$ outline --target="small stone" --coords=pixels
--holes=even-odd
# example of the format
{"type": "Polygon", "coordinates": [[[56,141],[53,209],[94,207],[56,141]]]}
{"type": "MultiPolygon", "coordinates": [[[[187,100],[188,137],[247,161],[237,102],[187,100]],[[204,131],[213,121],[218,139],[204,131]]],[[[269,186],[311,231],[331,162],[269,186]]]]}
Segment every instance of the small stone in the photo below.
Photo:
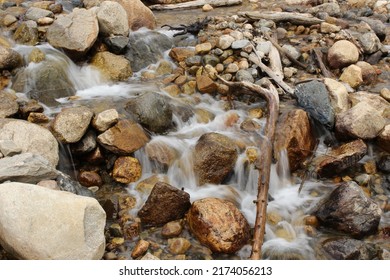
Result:
{"type": "Polygon", "coordinates": [[[42,17],[44,18],[39,18],[37,21],[38,25],[43,26],[52,24],[54,21],[54,19],[49,17],[42,17]]]}
{"type": "Polygon", "coordinates": [[[173,254],[183,254],[187,252],[187,251],[191,246],[191,244],[187,239],[183,238],[170,238],[172,239],[168,239],[168,250],[173,254]]]}
{"type": "Polygon", "coordinates": [[[352,43],[346,40],[340,40],[335,43],[329,48],[327,57],[330,67],[334,69],[339,68],[339,69],[345,67],[349,65],[357,62],[359,58],[359,52],[356,46],[352,43]]]}
{"type": "Polygon", "coordinates": [[[150,253],[146,253],[141,259],[142,260],[160,260],[159,258],[155,256],[150,253]]]}
{"type": "Polygon", "coordinates": [[[202,65],[206,65],[208,64],[214,67],[219,63],[220,63],[220,59],[217,56],[208,54],[202,57],[201,62],[204,64],[202,65]]]}
{"type": "Polygon", "coordinates": [[[172,73],[173,69],[172,65],[169,61],[165,60],[161,60],[158,65],[156,70],[156,74],[159,75],[167,75],[172,73]]]}
{"type": "Polygon", "coordinates": [[[206,42],[206,43],[199,44],[195,46],[195,54],[199,54],[202,55],[208,53],[212,48],[212,46],[210,42],[206,42]]]}
{"type": "Polygon", "coordinates": [[[240,124],[240,128],[244,131],[248,132],[252,132],[259,131],[261,127],[261,125],[255,121],[251,119],[246,119],[240,124]]]}
{"type": "Polygon", "coordinates": [[[294,76],[298,71],[296,68],[292,67],[284,67],[283,70],[284,75],[286,78],[290,78],[294,76]]]}
{"type": "Polygon", "coordinates": [[[173,59],[178,62],[184,61],[188,58],[195,55],[195,50],[191,49],[193,48],[188,48],[174,47],[174,49],[173,47],[169,53],[169,56],[173,59]]]}
{"type": "Polygon", "coordinates": [[[14,16],[10,14],[8,14],[4,16],[3,21],[4,26],[8,27],[9,26],[16,22],[17,22],[17,18],[14,16]]]}
{"type": "Polygon", "coordinates": [[[142,193],[143,194],[149,195],[154,186],[157,182],[161,182],[168,183],[168,179],[166,176],[158,175],[152,175],[152,176],[145,179],[141,181],[137,184],[136,189],[137,191],[142,193]]]}
{"type": "Polygon", "coordinates": [[[389,102],[390,102],[390,89],[388,88],[383,88],[380,92],[380,96],[389,102]]]}
{"type": "Polygon", "coordinates": [[[38,124],[47,123],[49,122],[49,119],[45,114],[41,113],[31,112],[28,116],[27,121],[29,122],[38,124]]]}
{"type": "Polygon", "coordinates": [[[258,149],[253,147],[248,147],[250,148],[247,148],[245,152],[248,159],[251,164],[255,163],[259,156],[259,151],[258,149]]]}
{"type": "Polygon", "coordinates": [[[164,225],[161,231],[161,235],[165,238],[170,238],[175,237],[180,235],[183,230],[183,225],[181,221],[171,221],[164,225]]]}
{"type": "Polygon", "coordinates": [[[110,109],[102,112],[96,115],[93,119],[92,123],[93,127],[99,131],[99,132],[103,132],[105,131],[117,123],[119,118],[119,115],[116,109],[110,109]]]}
{"type": "Polygon", "coordinates": [[[162,90],[166,92],[171,96],[175,97],[179,95],[181,92],[181,91],[178,85],[174,84],[170,84],[172,85],[169,85],[163,88],[162,90]]]}
{"type": "Polygon", "coordinates": [[[141,240],[138,241],[131,254],[131,257],[134,259],[136,259],[144,255],[147,251],[149,247],[150,243],[150,242],[141,239],[141,240]]]}
{"type": "Polygon", "coordinates": [[[0,92],[0,101],[1,99],[0,106],[0,118],[5,118],[13,116],[17,113],[19,108],[18,104],[16,100],[16,95],[9,93],[4,92],[0,92]]]}
{"type": "Polygon", "coordinates": [[[225,50],[229,48],[235,40],[235,38],[229,35],[222,35],[219,39],[218,43],[218,47],[223,50],[225,50]]]}
{"type": "Polygon", "coordinates": [[[305,225],[309,225],[315,227],[317,227],[319,223],[318,220],[316,216],[306,216],[304,219],[304,221],[305,225]]]}
{"type": "Polygon", "coordinates": [[[325,22],[322,22],[320,26],[321,33],[327,34],[330,33],[336,33],[340,31],[341,29],[341,27],[336,25],[325,22]]]}
{"type": "Polygon", "coordinates": [[[50,189],[55,190],[60,190],[60,189],[56,181],[54,180],[43,180],[39,182],[38,181],[37,185],[40,186],[50,189]]]}
{"type": "Polygon", "coordinates": [[[213,10],[214,9],[210,4],[206,4],[202,6],[202,11],[204,12],[208,12],[213,10]]]}
{"type": "Polygon", "coordinates": [[[340,75],[340,80],[344,82],[349,84],[352,88],[356,88],[363,84],[363,81],[362,72],[361,68],[355,65],[351,65],[344,69],[344,70],[341,76],[340,75]]]}
{"type": "Polygon", "coordinates": [[[249,72],[246,70],[238,70],[235,75],[236,80],[239,81],[247,81],[253,83],[254,83],[255,80],[254,79],[250,72],[249,72]]]}
{"type": "Polygon", "coordinates": [[[196,81],[190,81],[186,83],[182,86],[182,90],[184,94],[190,95],[195,93],[196,87],[196,81]]]}
{"type": "Polygon", "coordinates": [[[112,224],[111,226],[110,224],[109,231],[111,236],[116,237],[123,237],[123,232],[121,226],[118,224],[112,224]]]}
{"type": "Polygon", "coordinates": [[[377,79],[377,73],[374,67],[370,64],[364,61],[360,61],[356,63],[356,66],[360,67],[362,72],[363,83],[367,85],[375,83],[375,82],[377,79]]]}
{"type": "Polygon", "coordinates": [[[198,90],[202,93],[208,93],[210,94],[215,93],[218,87],[217,85],[212,79],[205,75],[201,75],[197,77],[196,76],[196,81],[198,90]]]}
{"type": "Polygon", "coordinates": [[[103,183],[102,179],[98,173],[93,171],[82,171],[79,173],[78,180],[83,186],[88,187],[95,186],[99,186],[99,187],[103,185],[103,183]]]}
{"type": "Polygon", "coordinates": [[[45,53],[38,48],[36,47],[34,47],[30,53],[28,57],[29,62],[31,62],[38,63],[44,61],[46,56],[45,57],[45,53]]]}
{"type": "Polygon", "coordinates": [[[128,156],[123,156],[125,157],[120,157],[115,161],[113,171],[113,177],[115,181],[126,184],[137,181],[140,179],[142,172],[142,168],[138,160],[138,159],[128,156]]]}
{"type": "Polygon", "coordinates": [[[241,49],[245,47],[250,44],[249,40],[245,39],[241,39],[243,40],[237,40],[232,43],[231,46],[232,49],[241,49]]]}
{"type": "Polygon", "coordinates": [[[366,32],[358,37],[358,39],[360,43],[365,54],[371,54],[377,52],[381,47],[381,43],[379,39],[375,33],[373,32],[366,32]]]}
{"type": "Polygon", "coordinates": [[[226,73],[236,73],[239,69],[238,65],[235,63],[231,63],[228,65],[227,66],[225,70],[226,73]]]}
{"type": "Polygon", "coordinates": [[[364,163],[364,167],[365,171],[367,174],[372,174],[370,175],[377,173],[376,165],[375,161],[371,160],[364,163]]]}

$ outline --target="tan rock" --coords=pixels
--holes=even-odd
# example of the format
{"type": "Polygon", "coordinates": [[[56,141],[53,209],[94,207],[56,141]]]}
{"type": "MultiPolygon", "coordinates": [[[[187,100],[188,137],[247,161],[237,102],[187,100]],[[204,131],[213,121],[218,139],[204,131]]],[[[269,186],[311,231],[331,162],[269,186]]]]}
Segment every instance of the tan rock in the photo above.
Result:
{"type": "Polygon", "coordinates": [[[195,54],[199,54],[201,55],[209,53],[212,48],[212,46],[210,42],[204,42],[206,43],[199,44],[195,46],[195,54]]]}
{"type": "Polygon", "coordinates": [[[38,63],[44,61],[46,57],[45,53],[38,48],[36,47],[34,47],[31,51],[28,57],[29,62],[30,62],[38,63]]]}
{"type": "Polygon", "coordinates": [[[169,180],[167,176],[159,175],[157,175],[155,174],[139,182],[136,187],[136,190],[144,194],[145,194],[149,195],[154,186],[157,182],[169,183],[169,180]]]}
{"type": "Polygon", "coordinates": [[[135,182],[139,180],[142,174],[142,168],[138,160],[138,159],[128,156],[122,156],[124,157],[120,157],[115,161],[113,171],[113,175],[114,180],[121,183],[128,184],[132,182],[135,182]]]}
{"type": "Polygon", "coordinates": [[[86,187],[97,186],[99,187],[103,185],[103,183],[102,179],[98,173],[94,171],[81,171],[78,176],[78,180],[82,185],[86,187]]]}
{"type": "Polygon", "coordinates": [[[340,80],[344,82],[349,84],[352,88],[356,88],[363,84],[363,79],[362,72],[361,68],[355,65],[351,65],[344,69],[344,70],[341,76],[340,75],[340,80]]]}
{"type": "Polygon", "coordinates": [[[99,52],[93,57],[90,64],[96,67],[103,73],[103,75],[107,78],[114,81],[123,81],[127,79],[133,75],[130,63],[127,59],[119,55],[116,55],[106,51],[104,52],[99,52]]]}
{"type": "Polygon", "coordinates": [[[22,65],[22,59],[21,55],[17,52],[10,48],[4,47],[0,45],[0,70],[1,70],[9,69],[10,70],[22,65]]]}
{"type": "Polygon", "coordinates": [[[156,19],[152,11],[145,5],[139,0],[114,0],[117,2],[122,5],[122,6],[127,12],[129,28],[134,31],[135,31],[142,27],[145,27],[149,29],[156,29],[156,19]]]}
{"type": "Polygon", "coordinates": [[[94,128],[101,132],[105,131],[117,123],[119,118],[119,115],[116,109],[111,109],[98,113],[93,119],[92,124],[94,128]]]}
{"type": "Polygon", "coordinates": [[[14,115],[18,112],[19,106],[17,102],[17,98],[16,95],[10,93],[4,92],[0,92],[0,101],[1,99],[0,106],[0,118],[5,118],[10,117],[14,115]]]}
{"type": "Polygon", "coordinates": [[[138,259],[138,258],[143,256],[147,251],[149,247],[150,243],[147,241],[142,239],[138,241],[131,254],[131,257],[134,259],[138,259]]]}
{"type": "Polygon", "coordinates": [[[187,58],[195,55],[195,51],[191,48],[175,47],[171,49],[169,53],[169,56],[176,61],[179,62],[185,61],[187,58]]]}
{"type": "Polygon", "coordinates": [[[377,138],[377,142],[379,146],[383,149],[388,152],[390,152],[390,125],[386,125],[382,131],[380,133],[377,138]]]}
{"type": "Polygon", "coordinates": [[[324,83],[329,91],[329,95],[333,109],[336,114],[343,112],[344,112],[350,108],[350,106],[348,98],[348,92],[345,86],[341,83],[333,79],[329,78],[325,78],[324,83]]]}
{"type": "Polygon", "coordinates": [[[357,92],[351,93],[349,95],[349,99],[353,107],[361,102],[365,103],[374,108],[380,114],[384,117],[386,117],[385,115],[390,105],[390,103],[380,96],[378,94],[361,91],[357,92]]]}
{"type": "Polygon", "coordinates": [[[228,201],[216,198],[207,198],[194,201],[187,215],[187,222],[192,233],[200,242],[208,247],[215,253],[234,253],[240,249],[249,242],[250,234],[250,227],[244,216],[241,213],[234,204],[228,201]]]}
{"type": "Polygon", "coordinates": [[[164,238],[171,238],[180,235],[183,230],[183,225],[181,220],[177,220],[179,221],[173,221],[169,222],[162,227],[161,234],[164,238]]]}
{"type": "Polygon", "coordinates": [[[321,33],[326,33],[324,34],[332,33],[336,33],[340,31],[341,29],[341,27],[336,25],[325,22],[322,22],[320,25],[320,29],[321,33]]]}
{"type": "Polygon", "coordinates": [[[360,61],[356,63],[356,66],[360,67],[362,72],[363,83],[367,85],[375,83],[375,82],[377,79],[377,74],[375,68],[370,64],[364,61],[360,61]]]}
{"type": "Polygon", "coordinates": [[[200,75],[196,77],[197,89],[202,93],[207,93],[211,94],[216,92],[218,88],[218,86],[211,78],[206,75],[200,75]]]}
{"type": "Polygon", "coordinates": [[[191,246],[191,244],[187,239],[183,238],[170,238],[172,239],[168,239],[168,250],[173,254],[177,254],[175,255],[181,254],[185,254],[187,251],[191,246]]]}
{"type": "Polygon", "coordinates": [[[202,11],[204,12],[208,12],[213,10],[214,8],[209,4],[204,4],[206,5],[202,6],[202,11]]]}
{"type": "Polygon", "coordinates": [[[357,62],[359,58],[359,52],[356,46],[352,43],[346,40],[340,40],[333,44],[329,49],[327,59],[328,57],[328,62],[331,68],[342,68],[357,62]]]}
{"type": "Polygon", "coordinates": [[[390,102],[390,89],[388,88],[383,88],[380,92],[380,96],[386,100],[386,101],[390,102]]]}

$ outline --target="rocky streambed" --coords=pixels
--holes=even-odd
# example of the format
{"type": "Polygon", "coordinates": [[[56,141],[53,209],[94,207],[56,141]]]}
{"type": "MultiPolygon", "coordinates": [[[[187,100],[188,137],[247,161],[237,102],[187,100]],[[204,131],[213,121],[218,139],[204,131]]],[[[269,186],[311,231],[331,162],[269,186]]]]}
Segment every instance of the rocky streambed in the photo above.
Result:
{"type": "Polygon", "coordinates": [[[2,33],[0,40],[0,245],[0,259],[248,259],[251,251],[258,177],[257,162],[263,153],[259,148],[268,114],[266,102],[260,97],[244,91],[234,92],[221,80],[244,81],[266,87],[272,83],[279,89],[280,112],[273,149],[274,163],[272,167],[263,258],[272,259],[389,259],[390,130],[389,117],[390,86],[389,49],[390,42],[389,1],[328,1],[321,3],[310,1],[252,1],[228,8],[201,7],[180,13],[173,11],[153,11],[140,1],[84,1],[78,3],[67,1],[4,1],[0,13],[2,33]]]}

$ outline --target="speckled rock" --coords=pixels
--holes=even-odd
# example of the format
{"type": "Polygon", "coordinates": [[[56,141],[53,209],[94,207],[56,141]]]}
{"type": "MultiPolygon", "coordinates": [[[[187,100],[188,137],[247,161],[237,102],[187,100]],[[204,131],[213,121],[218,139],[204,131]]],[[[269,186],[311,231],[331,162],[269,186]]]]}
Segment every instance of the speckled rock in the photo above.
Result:
{"type": "Polygon", "coordinates": [[[115,161],[113,170],[112,175],[115,181],[122,183],[127,184],[138,181],[140,179],[142,172],[142,168],[138,160],[138,159],[128,156],[122,156],[124,157],[120,157],[115,161]]]}
{"type": "Polygon", "coordinates": [[[104,52],[99,52],[93,57],[90,64],[98,68],[107,79],[114,81],[124,81],[131,77],[133,73],[131,67],[130,62],[125,58],[119,55],[116,55],[106,51],[104,52]]]}
{"type": "Polygon", "coordinates": [[[119,115],[116,109],[109,109],[99,113],[93,118],[92,123],[93,127],[99,131],[102,132],[106,131],[108,129],[117,123],[119,118],[119,115]]]}

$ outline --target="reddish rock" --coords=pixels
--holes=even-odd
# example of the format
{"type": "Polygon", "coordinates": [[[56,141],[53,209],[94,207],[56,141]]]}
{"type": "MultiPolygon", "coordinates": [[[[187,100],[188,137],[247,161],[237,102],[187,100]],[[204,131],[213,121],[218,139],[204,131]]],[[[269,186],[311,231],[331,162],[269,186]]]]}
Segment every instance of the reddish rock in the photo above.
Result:
{"type": "Polygon", "coordinates": [[[301,167],[304,161],[311,153],[315,145],[315,140],[313,136],[308,114],[304,111],[299,109],[284,113],[279,119],[276,130],[274,146],[274,156],[276,160],[279,160],[280,154],[283,150],[287,150],[287,154],[291,171],[294,171],[301,167]]]}
{"type": "Polygon", "coordinates": [[[212,79],[205,75],[201,75],[197,77],[196,76],[197,89],[202,93],[207,93],[212,94],[216,92],[218,88],[218,86],[212,79]]]}
{"type": "Polygon", "coordinates": [[[200,242],[208,247],[215,253],[234,253],[240,249],[249,242],[250,236],[250,227],[247,221],[240,211],[231,202],[217,198],[207,198],[198,200],[193,203],[187,215],[187,222],[192,233],[200,242]]]}
{"type": "Polygon", "coordinates": [[[115,181],[126,184],[128,184],[132,182],[135,182],[139,180],[142,174],[142,168],[138,160],[138,159],[128,156],[122,156],[124,157],[120,157],[115,161],[112,175],[115,181]]]}
{"type": "Polygon", "coordinates": [[[79,174],[78,179],[81,184],[86,187],[97,186],[102,186],[103,184],[102,178],[100,176],[97,172],[91,171],[81,171],[79,174]]]}
{"type": "Polygon", "coordinates": [[[172,48],[168,55],[173,59],[178,62],[185,61],[187,58],[195,55],[195,51],[191,48],[187,48],[176,47],[172,48]]]}

